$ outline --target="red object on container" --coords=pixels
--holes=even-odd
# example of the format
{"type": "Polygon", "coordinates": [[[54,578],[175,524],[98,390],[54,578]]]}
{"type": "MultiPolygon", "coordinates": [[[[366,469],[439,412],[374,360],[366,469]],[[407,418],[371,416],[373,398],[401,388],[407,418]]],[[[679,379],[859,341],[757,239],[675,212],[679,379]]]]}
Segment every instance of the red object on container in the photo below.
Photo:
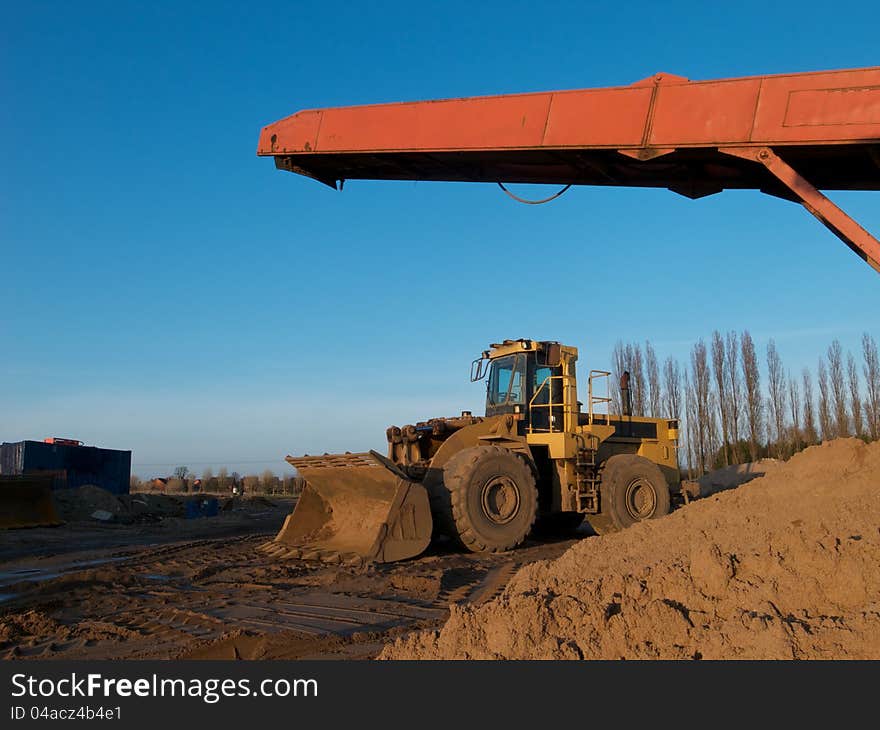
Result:
{"type": "Polygon", "coordinates": [[[430,180],[664,187],[693,199],[730,189],[755,189],[801,203],[864,259],[880,272],[880,243],[818,190],[880,190],[880,67],[869,68],[701,81],[660,73],[628,86],[306,110],[266,126],[260,133],[257,155],[273,157],[278,168],[309,176],[334,187],[346,179],[430,180]]]}
{"type": "Polygon", "coordinates": [[[84,442],[80,441],[71,439],[54,437],[44,438],[44,443],[57,445],[72,446],[82,446],[84,442]]]}

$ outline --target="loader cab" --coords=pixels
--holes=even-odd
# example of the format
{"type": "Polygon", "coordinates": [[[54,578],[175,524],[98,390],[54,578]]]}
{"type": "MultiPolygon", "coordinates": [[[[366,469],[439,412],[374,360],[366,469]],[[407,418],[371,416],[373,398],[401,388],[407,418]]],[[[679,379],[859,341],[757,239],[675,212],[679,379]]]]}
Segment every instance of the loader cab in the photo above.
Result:
{"type": "Polygon", "coordinates": [[[486,417],[504,414],[516,414],[521,421],[521,431],[560,431],[564,429],[564,375],[573,377],[574,359],[570,358],[567,367],[563,360],[562,348],[556,343],[537,342],[529,340],[515,340],[502,343],[483,353],[483,357],[475,361],[471,380],[487,379],[486,417]]]}

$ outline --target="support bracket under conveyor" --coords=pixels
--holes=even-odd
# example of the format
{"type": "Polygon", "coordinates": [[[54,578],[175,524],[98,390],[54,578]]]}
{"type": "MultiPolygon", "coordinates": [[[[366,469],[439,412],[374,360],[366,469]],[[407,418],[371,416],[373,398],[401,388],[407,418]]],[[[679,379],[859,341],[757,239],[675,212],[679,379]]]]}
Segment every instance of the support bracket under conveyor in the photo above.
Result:
{"type": "Polygon", "coordinates": [[[753,161],[762,165],[791,191],[800,203],[853,251],[880,274],[880,241],[872,235],[801,175],[770,148],[735,147],[737,148],[719,148],[720,152],[736,157],[753,161]]]}

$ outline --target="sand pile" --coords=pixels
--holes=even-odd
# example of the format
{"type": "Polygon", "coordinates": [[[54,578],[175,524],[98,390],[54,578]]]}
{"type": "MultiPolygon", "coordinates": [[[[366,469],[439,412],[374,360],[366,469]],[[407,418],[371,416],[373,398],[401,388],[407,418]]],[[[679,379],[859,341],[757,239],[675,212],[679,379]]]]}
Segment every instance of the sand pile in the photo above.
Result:
{"type": "Polygon", "coordinates": [[[733,465],[713,471],[705,475],[698,480],[699,490],[699,497],[705,497],[723,491],[737,487],[760,476],[764,476],[776,470],[784,462],[767,458],[755,462],[733,465]]]}
{"type": "Polygon", "coordinates": [[[60,518],[66,521],[74,521],[89,520],[94,513],[98,511],[106,512],[113,516],[125,514],[128,510],[119,498],[110,492],[94,485],[84,485],[78,488],[59,490],[52,493],[60,518]]]}
{"type": "Polygon", "coordinates": [[[120,500],[134,518],[145,517],[149,516],[159,520],[168,517],[183,517],[185,509],[184,500],[178,497],[167,495],[141,492],[121,496],[120,500]]]}
{"type": "Polygon", "coordinates": [[[23,636],[33,636],[57,634],[62,638],[68,638],[69,629],[41,611],[31,610],[24,613],[3,618],[0,622],[0,644],[4,644],[16,638],[23,636]]]}
{"type": "Polygon", "coordinates": [[[54,491],[53,496],[60,518],[67,522],[86,521],[96,521],[94,515],[103,513],[102,521],[127,523],[136,522],[150,522],[175,517],[183,518],[185,514],[186,501],[185,497],[158,494],[140,493],[117,495],[94,485],[85,485],[78,488],[54,491]]]}
{"type": "Polygon", "coordinates": [[[535,563],[520,570],[497,599],[478,608],[454,607],[443,630],[410,635],[385,648],[381,658],[535,658],[546,659],[577,658],[880,658],[880,442],[867,445],[855,439],[843,439],[810,448],[740,488],[697,501],[669,516],[605,537],[585,539],[556,560],[535,563]]]}
{"type": "Polygon", "coordinates": [[[13,659],[22,655],[20,644],[30,648],[51,637],[51,640],[42,651],[43,655],[50,656],[66,642],[77,641],[83,645],[105,639],[118,640],[137,639],[141,636],[136,632],[109,622],[85,620],[72,625],[63,624],[40,610],[30,610],[24,613],[8,615],[0,618],[0,650],[7,649],[2,659],[13,659]]]}

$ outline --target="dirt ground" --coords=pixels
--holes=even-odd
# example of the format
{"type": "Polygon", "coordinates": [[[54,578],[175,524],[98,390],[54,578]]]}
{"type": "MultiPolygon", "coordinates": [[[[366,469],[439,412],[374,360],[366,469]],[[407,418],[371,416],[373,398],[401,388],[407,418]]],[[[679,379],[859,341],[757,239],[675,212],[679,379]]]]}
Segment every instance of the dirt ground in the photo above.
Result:
{"type": "MultiPolygon", "coordinates": [[[[8,659],[46,658],[92,659],[199,658],[285,659],[290,658],[369,659],[397,636],[415,629],[439,627],[447,617],[450,603],[480,604],[496,595],[515,571],[530,561],[560,556],[577,538],[530,543],[515,553],[488,557],[444,551],[436,546],[418,560],[354,569],[270,558],[258,548],[276,533],[294,504],[292,500],[241,499],[234,510],[221,511],[218,517],[186,520],[176,516],[131,524],[76,520],[60,527],[5,531],[0,538],[0,657],[8,659]]],[[[87,492],[88,506],[67,507],[66,515],[85,515],[99,502],[105,509],[114,507],[107,495],[87,492]]]]}
{"type": "MultiPolygon", "coordinates": [[[[667,516],[606,537],[590,536],[588,528],[553,539],[532,539],[515,552],[480,556],[434,546],[420,558],[389,565],[350,568],[271,558],[258,548],[277,532],[293,500],[240,499],[214,517],[184,519],[175,504],[152,504],[138,515],[95,492],[82,495],[115,513],[113,520],[73,519],[62,527],[7,531],[0,535],[0,658],[226,658],[230,659],[519,658],[880,658],[880,445],[846,439],[811,448],[787,462],[766,462],[719,472],[701,480],[700,492],[709,495],[667,516]]],[[[80,519],[95,505],[64,507],[80,519]]]]}

